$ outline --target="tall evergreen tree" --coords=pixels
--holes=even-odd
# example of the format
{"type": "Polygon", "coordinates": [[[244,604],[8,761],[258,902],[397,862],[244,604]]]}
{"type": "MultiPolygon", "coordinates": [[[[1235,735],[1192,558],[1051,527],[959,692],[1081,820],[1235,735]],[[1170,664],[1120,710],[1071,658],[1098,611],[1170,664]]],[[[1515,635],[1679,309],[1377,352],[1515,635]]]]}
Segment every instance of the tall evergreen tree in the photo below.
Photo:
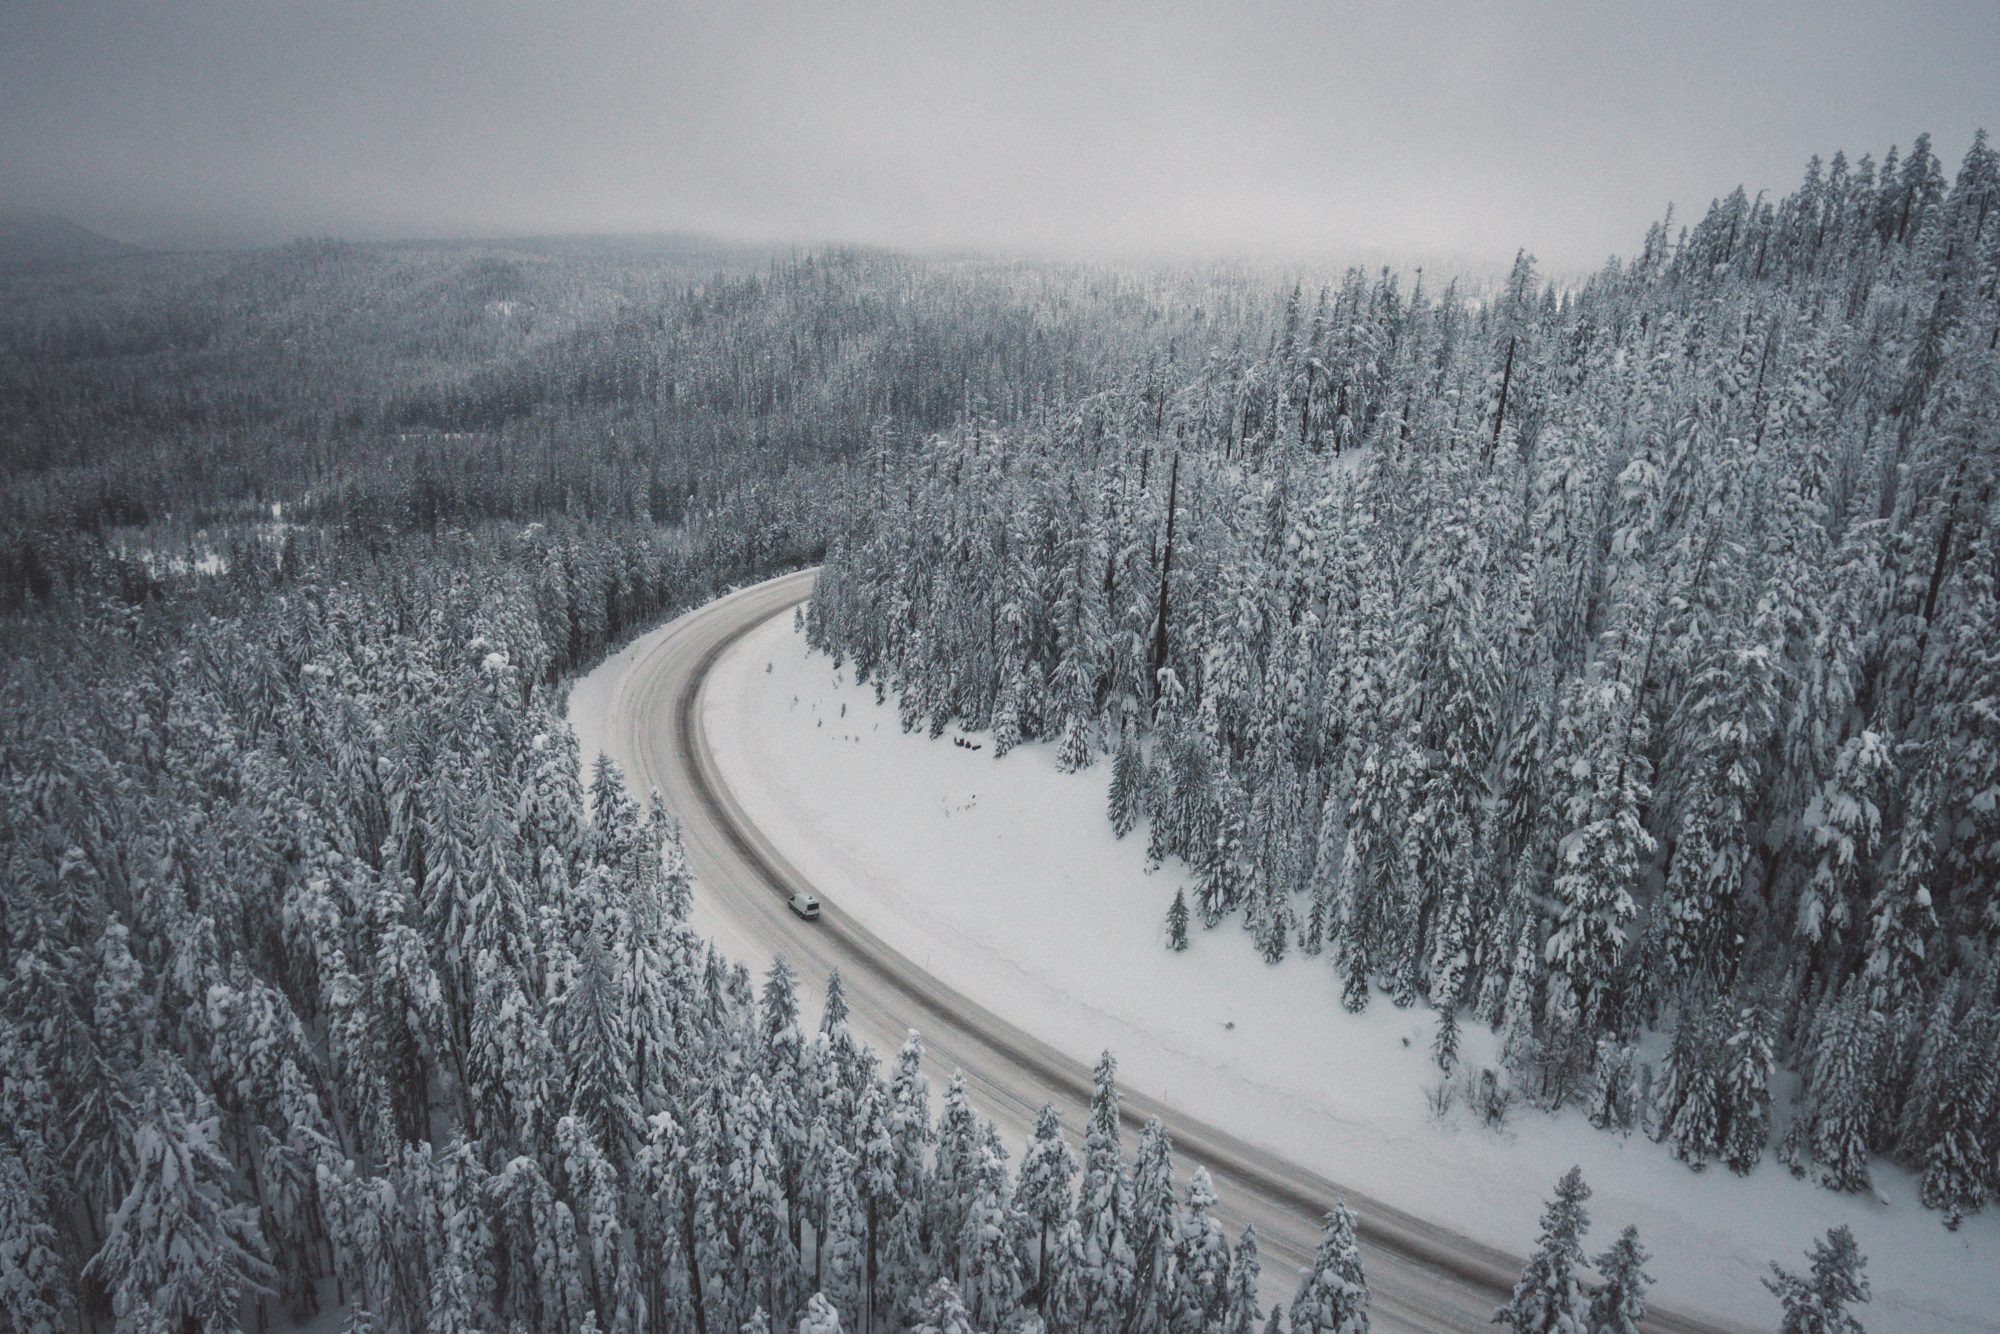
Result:
{"type": "Polygon", "coordinates": [[[1628,1225],[1614,1244],[1592,1262],[1604,1281],[1593,1294],[1583,1328],[1587,1334],[1637,1334],[1647,1309],[1647,1295],[1653,1280],[1643,1269],[1650,1257],[1640,1244],[1636,1227],[1628,1225]]]}
{"type": "Polygon", "coordinates": [[[1356,1243],[1354,1217],[1343,1202],[1326,1216],[1321,1241],[1311,1269],[1306,1272],[1290,1309],[1290,1329],[1296,1334],[1365,1334],[1369,1327],[1368,1294],[1356,1243]]]}
{"type": "Polygon", "coordinates": [[[234,1328],[244,1299],[262,1290],[272,1272],[254,1209],[234,1198],[233,1168],[219,1150],[216,1112],[176,1063],[157,1055],[139,1073],[131,1141],[133,1156],[130,1187],[107,1224],[104,1242],[84,1272],[103,1284],[119,1319],[136,1327],[234,1328]]]}
{"type": "Polygon", "coordinates": [[[1585,1204],[1591,1194],[1578,1168],[1572,1168],[1558,1181],[1555,1194],[1542,1215],[1540,1238],[1507,1304],[1497,1310],[1493,1320],[1518,1332],[1532,1331],[1536,1334],[1565,1334],[1587,1328],[1588,1308],[1578,1271],[1583,1263],[1582,1239],[1590,1224],[1585,1204]]]}
{"type": "Polygon", "coordinates": [[[1810,1268],[1803,1276],[1771,1263],[1771,1275],[1762,1282],[1777,1297],[1782,1307],[1781,1334],[1862,1334],[1863,1324],[1849,1307],[1869,1302],[1871,1291],[1863,1272],[1865,1265],[1850,1231],[1845,1226],[1831,1229],[1823,1240],[1815,1241],[1809,1254],[1810,1268]]]}

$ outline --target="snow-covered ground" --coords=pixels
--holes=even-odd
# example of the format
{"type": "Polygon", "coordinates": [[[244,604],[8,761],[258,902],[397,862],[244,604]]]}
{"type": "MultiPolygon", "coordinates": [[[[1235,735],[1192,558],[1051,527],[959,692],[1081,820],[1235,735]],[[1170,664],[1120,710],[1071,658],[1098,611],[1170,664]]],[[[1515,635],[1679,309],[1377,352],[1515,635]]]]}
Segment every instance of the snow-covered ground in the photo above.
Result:
{"type": "MultiPolygon", "coordinates": [[[[1518,1111],[1501,1132],[1486,1131],[1463,1107],[1440,1119],[1429,1109],[1431,1012],[1397,1009],[1381,996],[1359,1017],[1340,1007],[1337,980],[1323,961],[1296,957],[1267,967],[1231,922],[1195,937],[1184,955],[1163,949],[1165,911],[1183,877],[1174,865],[1146,873],[1143,829],[1118,841],[1104,816],[1107,765],[1062,775],[1048,747],[1027,746],[996,762],[989,742],[979,751],[899,731],[896,710],[807,650],[788,613],[753,631],[714,668],[702,714],[721,773],[751,818],[829,898],[932,973],[1081,1061],[1115,1049],[1122,1082],[1328,1176],[1518,1254],[1531,1244],[1542,1202],[1561,1171],[1577,1162],[1593,1188],[1591,1251],[1634,1222],[1650,1248],[1661,1301],[1761,1325],[1775,1319],[1776,1305],[1758,1283],[1770,1258],[1800,1269],[1808,1242],[1834,1224],[1851,1225],[1868,1261],[1876,1298],[1864,1312],[1870,1329],[1925,1334],[2000,1329],[2000,1218],[1976,1217],[1954,1234],[1916,1203],[1914,1178],[1882,1165],[1876,1174],[1881,1200],[1838,1195],[1793,1178],[1769,1157],[1748,1179],[1717,1166],[1696,1175],[1644,1137],[1597,1132],[1580,1116],[1518,1111]]],[[[1461,1048],[1468,1066],[1496,1063],[1491,1035],[1472,1024],[1461,1048]]]]}

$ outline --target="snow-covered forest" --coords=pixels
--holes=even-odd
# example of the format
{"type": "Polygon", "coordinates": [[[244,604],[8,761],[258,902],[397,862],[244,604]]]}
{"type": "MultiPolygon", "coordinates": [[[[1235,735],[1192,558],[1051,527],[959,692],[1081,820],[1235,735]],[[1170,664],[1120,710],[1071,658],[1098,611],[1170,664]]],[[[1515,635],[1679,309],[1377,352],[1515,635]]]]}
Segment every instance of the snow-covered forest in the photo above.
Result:
{"type": "MultiPolygon", "coordinates": [[[[1112,825],[1200,869],[1196,901],[1161,906],[1171,932],[1238,920],[1273,964],[1338,968],[1349,1004],[1428,1002],[1448,1067],[1461,1021],[1504,1028],[1513,1087],[1747,1172],[1766,1152],[1855,1190],[1878,1152],[1915,1164],[1947,1220],[1979,1207],[1995,1187],[2000,808],[1994,432],[2000,172],[1982,140],[1953,182],[1928,151],[1816,166],[1788,200],[1728,198],[1686,233],[1662,222],[1633,261],[1554,287],[1525,259],[1489,284],[1363,273],[1280,300],[1267,272],[743,251],[683,242],[385,245],[308,241],[260,252],[111,256],[0,282],[0,1326],[37,1331],[271,1329],[316,1316],[353,1330],[1361,1331],[1368,1325],[1357,1221],[1331,1199],[1320,1252],[1271,1313],[1254,1232],[1226,1234],[1206,1172],[1178,1173],[1167,1126],[1123,1127],[1109,1055],[1085,1126],[1044,1113],[1027,1143],[1004,1145],[958,1081],[928,1088],[918,1037],[892,1055],[857,1040],[836,984],[813,1025],[784,965],[724,958],[687,923],[693,885],[672,814],[578,751],[562,715],[567,682],[634,634],[734,586],[826,558],[810,634],[901,699],[905,725],[1057,741],[1069,767],[1106,763],[1112,825]]],[[[1563,1179],[1506,1319],[1621,1330],[1645,1308],[1644,1248],[1627,1233],[1583,1273],[1586,1185],[1563,1179]]],[[[1866,1294],[1852,1240],[1838,1231],[1773,1288],[1788,1309],[1823,1311],[1866,1294]]]]}
{"type": "Polygon", "coordinates": [[[1719,198],[1691,227],[1663,218],[1629,258],[1578,282],[1547,282],[1527,254],[1490,290],[1386,272],[1296,288],[1262,320],[1144,350],[1116,380],[1079,402],[963,421],[917,450],[873,448],[806,619],[811,641],[899,700],[905,729],[990,728],[997,757],[1025,738],[1051,742],[1068,768],[1102,764],[1110,824],[1197,872],[1197,893],[1160,905],[1167,948],[1194,929],[1240,927],[1271,965],[1336,969],[1346,1007],[1428,1005],[1438,1065],[1453,1071],[1463,1023],[1503,1033],[1502,1085],[1543,1106],[1582,1105],[1596,1125],[1655,1135],[1691,1166],[1810,1173],[1837,1190],[1865,1190],[1877,1154],[1921,1172],[1923,1201],[1951,1227],[2000,1188],[2000,494],[2000,161],[1981,135],[1953,175],[1921,136],[1906,153],[1812,161],[1791,195],[1719,198]]]}
{"type": "MultiPolygon", "coordinates": [[[[272,1328],[325,1309],[350,1329],[475,1330],[995,1329],[1030,1311],[1077,1330],[1258,1324],[1255,1240],[1223,1237],[1205,1178],[1177,1179],[1164,1127],[1124,1151],[1109,1059],[1080,1159],[1047,1116],[1030,1144],[1003,1146],[956,1086],[927,1093],[918,1052],[872,1053],[849,1033],[837,990],[809,1032],[786,968],[723,959],[684,923],[691,889],[670,812],[634,801],[609,766],[581,764],[560,712],[567,676],[636,631],[737,583],[815,559],[847,496],[845,457],[947,426],[970,400],[999,415],[1070,396],[1163,322],[1163,298],[1117,275],[828,255],[779,264],[642,247],[365,247],[310,242],[246,256],[156,257],[8,280],[0,324],[5,500],[0,748],[0,1327],[29,1330],[272,1328]]],[[[1334,1230],[1320,1287],[1351,1303],[1359,1292],[1352,1235],[1334,1230]]]]}

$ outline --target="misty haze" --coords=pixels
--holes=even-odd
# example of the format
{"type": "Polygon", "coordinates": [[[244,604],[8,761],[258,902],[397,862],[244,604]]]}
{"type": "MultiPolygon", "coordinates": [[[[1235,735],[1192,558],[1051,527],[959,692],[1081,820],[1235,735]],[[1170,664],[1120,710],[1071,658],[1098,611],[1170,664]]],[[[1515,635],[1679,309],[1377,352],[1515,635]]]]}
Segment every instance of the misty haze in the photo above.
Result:
{"type": "Polygon", "coordinates": [[[708,1334],[1968,1333],[2000,1322],[2000,157],[2000,13],[1980,3],[1718,5],[271,3],[16,0],[0,29],[0,1330],[708,1334]]]}

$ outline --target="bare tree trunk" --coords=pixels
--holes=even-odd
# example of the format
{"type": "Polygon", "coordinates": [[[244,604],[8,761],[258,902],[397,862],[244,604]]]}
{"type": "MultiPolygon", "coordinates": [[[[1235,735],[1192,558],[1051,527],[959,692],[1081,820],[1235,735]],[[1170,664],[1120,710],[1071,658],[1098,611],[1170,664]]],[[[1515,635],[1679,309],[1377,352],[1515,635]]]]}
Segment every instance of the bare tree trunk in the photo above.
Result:
{"type": "Polygon", "coordinates": [[[1176,452],[1171,463],[1165,539],[1152,647],[1152,691],[1156,700],[1159,672],[1166,666],[1169,647],[1168,617],[1170,576],[1177,506],[1178,456],[1176,452]]]}
{"type": "Polygon", "coordinates": [[[878,1260],[877,1256],[878,1206],[875,1200],[870,1199],[867,1205],[866,1221],[867,1225],[866,1288],[863,1334],[872,1334],[874,1326],[878,1260]]]}
{"type": "Polygon", "coordinates": [[[690,1194],[684,1205],[682,1221],[682,1242],[689,1275],[689,1282],[693,1304],[697,1334],[708,1334],[704,1291],[694,1227],[694,1202],[690,1194]]]}
{"type": "Polygon", "coordinates": [[[1511,382],[1511,372],[1515,357],[1517,336],[1510,337],[1503,373],[1503,378],[1498,401],[1491,442],[1487,451],[1487,460],[1490,464],[1499,442],[1506,411],[1511,382]]]}

